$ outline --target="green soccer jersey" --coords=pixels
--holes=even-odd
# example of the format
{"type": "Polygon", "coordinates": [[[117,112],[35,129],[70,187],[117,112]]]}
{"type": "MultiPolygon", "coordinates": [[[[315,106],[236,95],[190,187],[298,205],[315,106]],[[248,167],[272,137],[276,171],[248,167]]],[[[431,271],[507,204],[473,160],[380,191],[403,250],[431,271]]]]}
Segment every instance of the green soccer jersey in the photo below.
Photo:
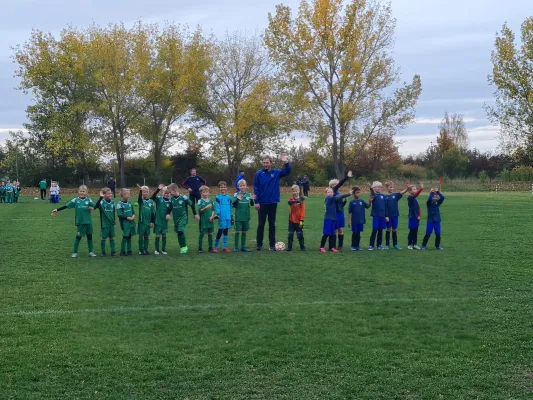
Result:
{"type": "Polygon", "coordinates": [[[174,224],[183,223],[184,221],[185,225],[188,221],[188,206],[192,207],[193,205],[192,201],[185,195],[181,195],[177,197],[171,197],[172,209],[172,213],[174,224]]]}
{"type": "Polygon", "coordinates": [[[115,225],[116,221],[115,216],[115,204],[112,200],[108,201],[101,197],[97,203],[95,208],[98,208],[100,211],[100,220],[102,229],[106,229],[111,227],[115,225]]]}
{"type": "Polygon", "coordinates": [[[156,201],[157,206],[155,224],[160,227],[168,228],[168,221],[166,220],[166,216],[169,212],[169,210],[172,206],[172,202],[170,198],[166,199],[162,196],[157,196],[156,201]]]}
{"type": "Polygon", "coordinates": [[[126,202],[122,201],[119,201],[116,207],[117,213],[118,219],[119,217],[121,227],[123,230],[135,227],[135,220],[129,221],[126,219],[135,215],[133,205],[128,199],[126,202]]]}
{"type": "Polygon", "coordinates": [[[155,221],[156,208],[155,203],[152,199],[144,199],[140,196],[138,201],[139,205],[139,224],[148,225],[155,221]]]}
{"type": "Polygon", "coordinates": [[[233,201],[236,209],[235,214],[235,221],[240,222],[248,222],[251,216],[250,211],[250,206],[253,204],[252,195],[251,193],[245,193],[242,195],[242,199],[238,199],[239,193],[235,193],[233,201]]]}
{"type": "Polygon", "coordinates": [[[40,182],[39,185],[40,189],[42,190],[46,190],[47,188],[47,182],[44,180],[40,182]]]}
{"type": "Polygon", "coordinates": [[[69,209],[75,208],[75,226],[82,225],[88,225],[92,224],[91,210],[89,210],[89,207],[95,207],[95,203],[91,199],[87,197],[82,199],[78,197],[68,202],[66,206],[69,209]]]}
{"type": "Polygon", "coordinates": [[[203,198],[198,201],[198,211],[200,215],[200,229],[214,229],[214,222],[209,220],[215,210],[216,206],[214,201],[210,199],[203,199],[203,198]],[[202,213],[199,211],[210,205],[211,205],[211,208],[202,213]]]}

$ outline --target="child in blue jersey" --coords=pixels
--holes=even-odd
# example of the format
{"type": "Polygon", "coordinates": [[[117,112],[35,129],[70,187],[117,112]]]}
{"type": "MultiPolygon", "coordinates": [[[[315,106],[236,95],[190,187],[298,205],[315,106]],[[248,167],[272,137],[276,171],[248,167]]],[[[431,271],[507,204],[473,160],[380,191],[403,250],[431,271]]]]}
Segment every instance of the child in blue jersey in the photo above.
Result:
{"type": "Polygon", "coordinates": [[[366,222],[365,211],[369,208],[373,198],[371,197],[369,203],[365,202],[364,200],[360,199],[360,188],[356,186],[352,188],[352,192],[354,199],[349,203],[348,212],[348,225],[352,230],[352,240],[351,251],[362,251],[360,244],[361,234],[364,230],[364,225],[366,222]]]}
{"type": "Polygon", "coordinates": [[[323,236],[321,241],[320,252],[324,253],[326,252],[325,247],[326,242],[329,238],[329,251],[336,253],[339,251],[335,248],[335,236],[337,229],[337,220],[338,202],[342,203],[343,199],[347,198],[351,194],[338,195],[334,195],[333,187],[326,190],[325,207],[325,214],[323,228],[323,236]]]}
{"type": "Polygon", "coordinates": [[[398,246],[397,231],[399,219],[399,211],[398,202],[409,189],[409,182],[406,187],[403,191],[394,193],[394,183],[391,181],[386,181],[385,186],[387,190],[386,205],[386,212],[387,210],[386,221],[387,226],[386,229],[386,244],[385,248],[390,250],[390,244],[391,230],[392,232],[393,248],[398,250],[402,249],[398,246]]]}
{"type": "Polygon", "coordinates": [[[435,248],[438,250],[444,250],[440,245],[441,241],[441,226],[440,205],[444,202],[445,198],[440,192],[438,188],[435,188],[430,191],[429,197],[426,203],[428,213],[426,229],[426,234],[423,239],[422,250],[426,250],[426,246],[433,231],[435,231],[435,248]]]}
{"type": "MultiPolygon", "coordinates": [[[[344,207],[347,201],[337,202],[337,226],[336,233],[338,237],[338,248],[335,243],[333,247],[340,251],[343,247],[345,222],[344,207]]],[[[334,197],[340,194],[339,190],[344,184],[347,180],[353,177],[352,171],[348,171],[347,175],[342,180],[334,179],[329,182],[329,187],[333,189],[334,197]]]]}
{"type": "Polygon", "coordinates": [[[424,188],[423,184],[419,182],[420,188],[418,191],[416,185],[410,185],[410,194],[408,198],[408,227],[409,231],[408,240],[408,249],[413,250],[420,250],[420,247],[417,245],[418,231],[421,214],[419,204],[417,198],[424,188]]]}
{"type": "Polygon", "coordinates": [[[370,187],[371,196],[373,197],[371,215],[373,217],[372,222],[372,232],[370,237],[370,241],[368,249],[369,251],[373,251],[377,236],[377,249],[382,250],[383,229],[386,229],[386,219],[387,215],[386,206],[386,195],[381,193],[382,187],[382,183],[378,181],[374,181],[370,187]]]}
{"type": "Polygon", "coordinates": [[[223,252],[230,253],[231,251],[228,247],[228,234],[229,230],[233,224],[232,221],[232,197],[227,192],[227,183],[222,180],[219,184],[220,193],[215,197],[216,219],[218,219],[218,230],[213,251],[213,252],[218,254],[221,236],[223,236],[223,252]]]}

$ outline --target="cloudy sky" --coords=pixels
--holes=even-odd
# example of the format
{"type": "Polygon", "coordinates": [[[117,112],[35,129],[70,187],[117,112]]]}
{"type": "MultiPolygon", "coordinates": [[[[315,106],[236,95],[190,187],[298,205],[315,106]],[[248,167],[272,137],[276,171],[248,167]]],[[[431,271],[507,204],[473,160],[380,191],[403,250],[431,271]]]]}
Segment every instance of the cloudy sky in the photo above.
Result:
{"type": "MultiPolygon", "coordinates": [[[[482,150],[496,149],[498,130],[487,121],[482,104],[492,102],[492,88],[487,85],[487,75],[491,72],[490,55],[496,33],[505,21],[517,33],[523,20],[533,12],[530,0],[437,0],[430,1],[392,0],[393,13],[397,19],[396,42],[394,56],[405,80],[409,81],[415,73],[422,76],[423,92],[418,104],[416,121],[398,135],[401,153],[405,155],[422,152],[437,136],[437,126],[445,111],[464,114],[472,146],[482,150]]],[[[104,25],[121,20],[128,25],[139,18],[147,22],[159,22],[170,21],[187,24],[192,27],[199,24],[207,31],[220,36],[237,29],[249,32],[262,31],[266,26],[268,12],[274,11],[275,5],[281,2],[296,9],[299,0],[194,0],[18,0],[2,3],[2,23],[0,27],[0,143],[5,140],[8,131],[21,128],[25,120],[25,109],[32,98],[14,89],[18,83],[13,76],[15,66],[12,61],[12,47],[27,40],[33,28],[57,33],[66,25],[87,26],[93,23],[104,25]]]]}

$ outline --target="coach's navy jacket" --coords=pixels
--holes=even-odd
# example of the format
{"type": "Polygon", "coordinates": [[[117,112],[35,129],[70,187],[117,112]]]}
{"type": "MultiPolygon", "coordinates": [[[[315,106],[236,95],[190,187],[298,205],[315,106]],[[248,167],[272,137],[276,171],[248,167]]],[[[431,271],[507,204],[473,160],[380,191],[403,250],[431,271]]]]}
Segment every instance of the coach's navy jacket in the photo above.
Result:
{"type": "Polygon", "coordinates": [[[191,188],[192,192],[192,194],[198,197],[200,197],[200,193],[199,191],[200,187],[207,184],[205,180],[199,176],[197,175],[195,176],[189,176],[184,182],[183,180],[182,186],[187,189],[191,188]]]}
{"type": "Polygon", "coordinates": [[[272,169],[269,171],[262,169],[257,172],[254,178],[254,192],[256,196],[255,204],[272,204],[280,202],[280,178],[290,175],[291,171],[291,167],[290,163],[286,163],[283,169],[272,169]]]}

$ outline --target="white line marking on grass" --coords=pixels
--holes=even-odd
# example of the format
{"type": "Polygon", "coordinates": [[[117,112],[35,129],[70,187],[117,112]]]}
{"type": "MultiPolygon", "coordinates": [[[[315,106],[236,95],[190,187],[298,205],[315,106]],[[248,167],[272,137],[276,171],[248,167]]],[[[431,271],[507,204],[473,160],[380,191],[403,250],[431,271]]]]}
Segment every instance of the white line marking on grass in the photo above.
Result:
{"type": "Polygon", "coordinates": [[[269,303],[245,303],[223,304],[206,304],[167,306],[141,307],[132,306],[126,307],[96,308],[92,308],[72,310],[58,310],[54,309],[42,310],[22,310],[16,311],[0,312],[0,316],[34,316],[57,315],[92,314],[121,313],[154,312],[201,310],[222,309],[257,308],[284,308],[314,306],[327,306],[350,305],[380,303],[410,303],[419,302],[423,303],[436,302],[487,301],[514,300],[532,298],[528,295],[517,296],[497,296],[475,297],[456,297],[440,298],[436,297],[414,298],[397,298],[365,299],[349,301],[325,301],[303,302],[269,303]]]}

